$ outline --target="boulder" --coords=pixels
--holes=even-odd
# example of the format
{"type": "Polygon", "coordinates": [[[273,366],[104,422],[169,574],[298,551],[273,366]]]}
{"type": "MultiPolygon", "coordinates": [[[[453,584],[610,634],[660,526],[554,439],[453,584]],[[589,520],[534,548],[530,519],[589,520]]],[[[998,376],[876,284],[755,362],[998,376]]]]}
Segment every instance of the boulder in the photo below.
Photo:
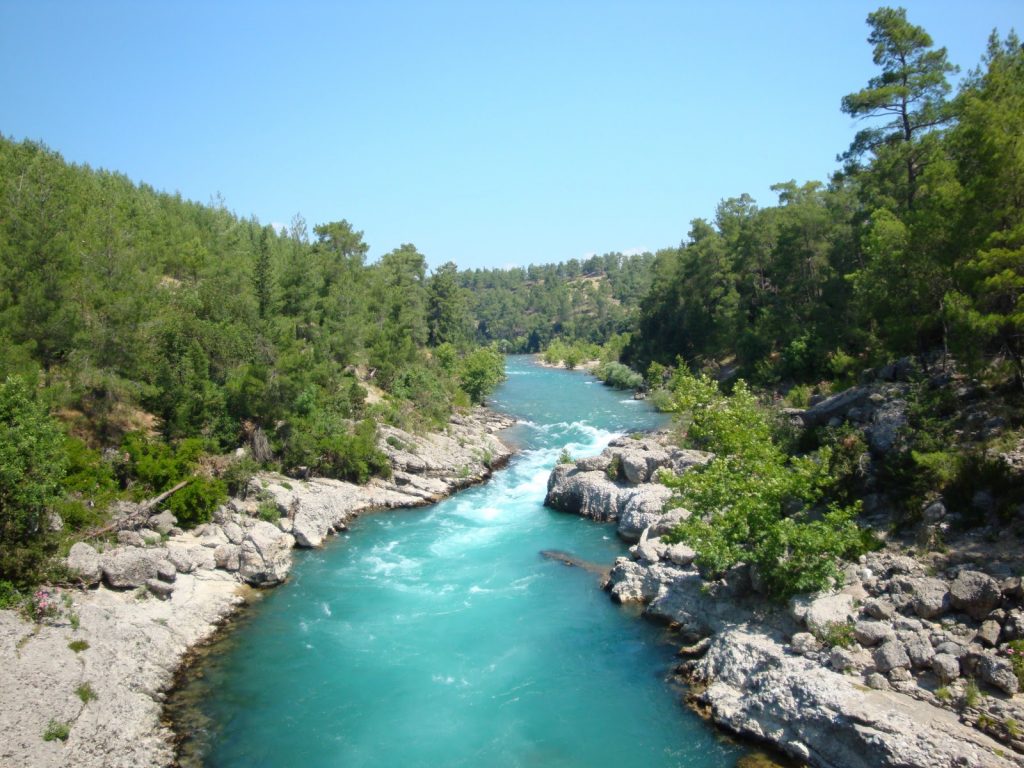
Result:
{"type": "Polygon", "coordinates": [[[612,461],[618,459],[621,474],[628,483],[638,485],[650,481],[658,469],[669,464],[669,454],[661,449],[646,450],[639,448],[622,448],[612,451],[612,461]]]}
{"type": "Polygon", "coordinates": [[[977,668],[984,681],[1010,695],[1016,694],[1019,690],[1019,682],[1011,663],[1008,659],[989,654],[983,654],[977,668]]]}
{"type": "Polygon", "coordinates": [[[873,656],[875,666],[879,672],[887,673],[894,669],[901,668],[906,668],[911,665],[911,661],[903,646],[898,640],[893,639],[884,643],[875,650],[873,656]]]}
{"type": "Polygon", "coordinates": [[[291,550],[294,544],[293,537],[280,531],[277,527],[260,519],[247,534],[241,545],[239,556],[240,561],[239,574],[243,580],[254,586],[272,586],[284,581],[291,567],[291,550]]]}
{"type": "Polygon", "coordinates": [[[101,560],[104,579],[108,586],[115,589],[132,589],[143,586],[151,579],[157,579],[158,565],[164,558],[164,553],[156,550],[147,550],[134,547],[119,547],[102,554],[101,560]]]}
{"type": "Polygon", "coordinates": [[[918,616],[929,619],[939,616],[949,610],[951,604],[949,587],[946,582],[940,579],[928,577],[910,579],[912,591],[911,606],[918,616]]]}
{"type": "Polygon", "coordinates": [[[869,389],[865,387],[854,387],[829,397],[816,405],[802,412],[800,416],[806,428],[811,429],[826,425],[834,419],[841,423],[850,409],[864,404],[867,400],[870,393],[869,389]]]}
{"type": "Polygon", "coordinates": [[[994,647],[997,645],[1002,629],[1001,625],[996,620],[985,620],[982,624],[977,633],[976,638],[984,644],[990,647],[994,647]]]}
{"type": "Polygon", "coordinates": [[[857,642],[866,647],[872,647],[892,639],[896,636],[890,625],[879,621],[858,621],[854,626],[854,636],[857,642]]]}
{"type": "Polygon", "coordinates": [[[883,404],[875,411],[871,425],[866,431],[869,447],[876,456],[880,456],[889,452],[896,444],[900,431],[907,423],[906,411],[907,407],[906,402],[902,400],[892,400],[883,404]]]}
{"type": "Polygon", "coordinates": [[[686,567],[692,564],[697,555],[696,551],[684,543],[678,543],[669,546],[665,554],[665,559],[678,566],[686,567]]]}
{"type": "Polygon", "coordinates": [[[214,558],[218,568],[231,572],[239,571],[240,565],[240,560],[241,546],[236,544],[229,543],[221,545],[214,550],[214,558]]]}
{"type": "Polygon", "coordinates": [[[161,581],[168,583],[176,582],[177,572],[177,567],[169,560],[165,559],[157,563],[157,578],[161,581]]]}
{"type": "Polygon", "coordinates": [[[956,680],[960,674],[960,665],[958,659],[954,656],[947,653],[938,653],[931,659],[931,667],[939,681],[943,685],[947,685],[956,680]]]}
{"type": "Polygon", "coordinates": [[[793,635],[791,642],[791,648],[793,652],[799,655],[803,655],[807,653],[818,652],[821,648],[821,644],[813,634],[808,632],[800,632],[793,635]]]}
{"type": "Polygon", "coordinates": [[[84,542],[78,542],[71,546],[67,559],[67,568],[84,584],[90,586],[98,583],[102,575],[101,559],[99,553],[90,545],[84,542]]]}
{"type": "Polygon", "coordinates": [[[167,560],[173,564],[179,573],[189,573],[195,570],[196,566],[189,553],[186,547],[178,546],[168,546],[166,554],[167,560]]]}
{"type": "Polygon", "coordinates": [[[888,601],[880,599],[871,599],[866,602],[863,609],[864,613],[875,619],[883,620],[892,618],[895,609],[888,601]]]}
{"type": "Polygon", "coordinates": [[[659,537],[669,533],[681,523],[689,519],[692,516],[689,510],[682,508],[676,508],[665,511],[651,527],[650,535],[659,537]]]}
{"type": "Polygon", "coordinates": [[[950,601],[953,608],[965,612],[973,618],[978,619],[983,619],[994,609],[998,607],[1002,599],[1002,591],[998,582],[986,574],[976,571],[965,570],[960,572],[949,588],[950,601]]]}
{"type": "Polygon", "coordinates": [[[854,597],[845,593],[837,593],[811,598],[807,603],[797,597],[792,603],[791,612],[798,621],[803,621],[811,631],[822,631],[834,624],[845,624],[854,612],[854,597]]]}
{"type": "Polygon", "coordinates": [[[140,548],[145,546],[146,544],[140,533],[134,530],[121,530],[117,532],[117,540],[119,544],[140,548]]]}
{"type": "Polygon", "coordinates": [[[696,467],[705,465],[713,459],[715,454],[703,451],[683,449],[674,450],[670,457],[669,468],[676,474],[682,474],[696,467]]]}
{"type": "Polygon", "coordinates": [[[935,655],[935,652],[927,635],[923,633],[918,633],[910,636],[903,644],[911,663],[911,666],[915,668],[925,668],[930,666],[931,662],[935,655]]]}
{"type": "Polygon", "coordinates": [[[230,543],[234,545],[240,545],[244,538],[245,533],[241,526],[233,521],[227,521],[222,527],[225,535],[230,543]]]}
{"type": "Polygon", "coordinates": [[[145,582],[145,585],[152,594],[160,599],[165,600],[170,599],[174,589],[174,585],[158,579],[150,579],[145,582]]]}
{"type": "Polygon", "coordinates": [[[583,472],[589,472],[594,471],[605,472],[611,464],[611,456],[607,453],[603,453],[597,456],[580,459],[575,462],[576,468],[583,472]]]}
{"type": "Polygon", "coordinates": [[[655,523],[664,515],[664,508],[672,495],[671,488],[658,484],[646,484],[619,493],[617,502],[620,506],[618,530],[620,536],[628,541],[638,540],[643,530],[655,523]]]}

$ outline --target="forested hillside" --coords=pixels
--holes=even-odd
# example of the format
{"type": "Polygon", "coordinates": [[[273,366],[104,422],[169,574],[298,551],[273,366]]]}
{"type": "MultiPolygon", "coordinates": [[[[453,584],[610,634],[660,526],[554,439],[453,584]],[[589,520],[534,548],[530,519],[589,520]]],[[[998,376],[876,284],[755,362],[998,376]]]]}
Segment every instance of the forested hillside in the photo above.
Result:
{"type": "Polygon", "coordinates": [[[761,383],[849,378],[864,368],[892,358],[947,350],[972,371],[990,363],[1024,383],[1024,51],[1017,35],[992,35],[985,58],[952,96],[949,77],[958,70],[924,30],[907,21],[904,11],[882,8],[868,17],[876,73],[863,89],[842,98],[841,108],[862,126],[841,158],[843,165],[828,184],[787,182],[776,185],[779,204],[762,208],[746,194],[720,202],[713,221],[694,220],[682,246],[657,252],[650,291],[641,301],[638,329],[624,357],[642,371],[653,361],[671,365],[680,355],[692,368],[735,360],[743,375],[761,383]]]}
{"type": "Polygon", "coordinates": [[[498,342],[508,352],[538,352],[557,337],[603,344],[612,336],[626,331],[635,326],[637,306],[650,287],[650,267],[654,258],[650,253],[629,255],[609,253],[581,261],[577,259],[554,265],[531,265],[525,268],[467,270],[459,273],[460,284],[470,292],[472,313],[476,321],[477,340],[483,343],[498,342]]]}
{"type": "MultiPolygon", "coordinates": [[[[376,424],[383,421],[417,429],[443,425],[454,405],[480,401],[503,377],[499,353],[474,345],[468,299],[444,268],[428,277],[425,259],[412,245],[404,245],[368,265],[363,237],[346,220],[315,226],[310,240],[306,223],[298,216],[283,233],[233,215],[222,204],[202,205],[134,184],[122,175],[71,165],[41,145],[0,140],[0,442],[4,443],[0,496],[0,541],[4,550],[0,573],[31,572],[46,512],[55,502],[71,528],[97,523],[107,503],[125,494],[140,497],[168,489],[212,456],[248,443],[252,459],[234,465],[236,475],[262,464],[361,481],[389,469],[375,445],[376,424]]],[[[181,520],[200,519],[224,496],[231,473],[206,472],[175,498],[181,520]]]]}

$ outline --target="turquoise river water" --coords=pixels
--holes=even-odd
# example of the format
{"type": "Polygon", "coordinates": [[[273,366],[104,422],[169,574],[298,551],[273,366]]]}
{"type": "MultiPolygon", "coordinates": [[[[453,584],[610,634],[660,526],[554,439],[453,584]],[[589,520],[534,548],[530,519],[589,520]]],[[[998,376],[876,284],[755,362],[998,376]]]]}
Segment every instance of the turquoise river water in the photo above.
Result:
{"type": "Polygon", "coordinates": [[[664,420],[649,407],[580,373],[541,368],[526,357],[507,359],[508,380],[493,396],[491,406],[522,419],[507,435],[521,450],[508,467],[487,483],[429,507],[364,516],[345,534],[318,551],[300,552],[288,584],[271,591],[248,612],[235,630],[196,667],[171,709],[187,707],[189,717],[177,716],[179,727],[193,732],[184,745],[185,762],[219,768],[300,767],[608,767],[734,766],[743,751],[723,741],[680,704],[680,691],[665,682],[675,650],[659,628],[610,602],[593,573],[541,558],[540,549],[558,549],[607,565],[626,550],[612,528],[542,507],[547,477],[563,447],[576,457],[597,454],[614,435],[659,426],[664,420]]]}

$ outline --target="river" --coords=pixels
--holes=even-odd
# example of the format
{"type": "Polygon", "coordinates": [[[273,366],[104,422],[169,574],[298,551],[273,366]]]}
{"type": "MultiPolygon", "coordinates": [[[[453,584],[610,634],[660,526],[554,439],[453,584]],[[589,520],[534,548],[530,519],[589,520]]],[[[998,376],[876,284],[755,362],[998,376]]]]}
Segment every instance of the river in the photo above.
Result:
{"type": "Polygon", "coordinates": [[[663,416],[580,373],[542,368],[526,357],[507,358],[508,381],[493,396],[491,405],[523,420],[507,434],[522,450],[509,466],[487,483],[430,507],[364,516],[347,533],[321,550],[299,552],[289,583],[266,594],[194,670],[170,710],[191,734],[182,752],[185,764],[222,768],[269,766],[411,768],[470,767],[637,768],[733,766],[744,752],[720,738],[680,704],[680,692],[665,681],[675,650],[659,628],[612,604],[593,573],[541,558],[539,551],[553,548],[608,565],[626,549],[612,528],[542,507],[548,473],[564,447],[575,457],[597,454],[614,435],[663,425],[663,416]]]}

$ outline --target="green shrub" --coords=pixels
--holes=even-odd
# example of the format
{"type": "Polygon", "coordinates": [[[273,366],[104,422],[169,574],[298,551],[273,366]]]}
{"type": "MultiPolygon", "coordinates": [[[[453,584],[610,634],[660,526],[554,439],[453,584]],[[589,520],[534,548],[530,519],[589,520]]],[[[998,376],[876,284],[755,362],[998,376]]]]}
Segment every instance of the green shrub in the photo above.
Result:
{"type": "Polygon", "coordinates": [[[88,649],[90,647],[88,642],[84,640],[75,640],[68,643],[68,648],[74,652],[78,653],[88,649]]]}
{"type": "Polygon", "coordinates": [[[557,460],[557,464],[562,465],[569,464],[573,464],[574,460],[567,448],[563,448],[557,460]]]}
{"type": "Polygon", "coordinates": [[[620,478],[622,471],[621,460],[619,455],[614,455],[605,471],[607,476],[611,480],[616,481],[620,478]]]}
{"type": "Polygon", "coordinates": [[[291,468],[305,466],[317,474],[363,484],[373,476],[390,477],[391,468],[386,455],[376,447],[376,424],[370,418],[359,422],[351,432],[344,422],[322,417],[320,420],[298,422],[292,426],[285,445],[284,458],[286,465],[291,468]]]}
{"type": "Polygon", "coordinates": [[[607,384],[617,389],[632,390],[641,389],[644,385],[644,379],[642,375],[634,371],[624,364],[617,362],[603,362],[594,371],[595,376],[607,384]]]}
{"type": "Polygon", "coordinates": [[[48,518],[51,506],[58,498],[67,463],[64,437],[56,421],[52,419],[32,388],[20,378],[8,377],[0,386],[0,578],[20,586],[28,586],[39,579],[45,562],[53,550],[54,538],[49,531],[48,518]]]}
{"type": "Polygon", "coordinates": [[[279,520],[281,516],[276,503],[272,501],[264,501],[260,503],[257,512],[257,516],[264,521],[276,524],[279,520]]]}
{"type": "Polygon", "coordinates": [[[814,634],[823,645],[830,647],[838,647],[847,648],[853,645],[855,641],[854,631],[854,627],[850,624],[846,622],[830,622],[823,627],[814,628],[814,634]]]}
{"type": "Polygon", "coordinates": [[[11,581],[5,580],[0,580],[0,609],[16,609],[20,607],[24,600],[23,596],[11,581]]]}
{"type": "Polygon", "coordinates": [[[51,741],[55,740],[66,741],[69,736],[70,730],[70,725],[65,722],[61,722],[51,719],[48,724],[43,734],[44,741],[51,741]]]}
{"type": "Polygon", "coordinates": [[[1015,640],[1007,643],[1004,651],[1009,658],[1011,662],[1014,672],[1018,679],[1021,690],[1024,690],[1024,640],[1015,640]]]}
{"type": "Polygon", "coordinates": [[[247,455],[236,459],[229,464],[221,474],[221,478],[225,484],[229,494],[234,497],[244,498],[247,494],[250,481],[259,469],[259,465],[247,455]]]}
{"type": "Polygon", "coordinates": [[[664,475],[664,483],[674,490],[675,502],[697,512],[668,535],[671,541],[687,541],[698,553],[697,564],[704,572],[717,576],[740,561],[757,566],[769,596],[782,601],[795,594],[819,590],[842,579],[836,561],[861,554],[870,540],[854,523],[857,506],[841,506],[829,498],[837,480],[830,472],[832,449],[826,445],[814,455],[789,458],[773,438],[772,422],[742,381],[736,383],[732,396],[721,395],[715,383],[705,376],[695,377],[678,370],[674,378],[673,409],[684,423],[690,444],[717,454],[709,464],[680,476],[664,475]]]}
{"type": "Polygon", "coordinates": [[[217,478],[195,477],[183,488],[170,496],[165,503],[168,510],[176,516],[181,527],[187,529],[212,520],[214,510],[228,499],[227,487],[224,482],[217,478]]]}
{"type": "Polygon", "coordinates": [[[98,696],[88,681],[79,685],[76,689],[76,694],[85,705],[92,701],[98,699],[98,696]]]}

